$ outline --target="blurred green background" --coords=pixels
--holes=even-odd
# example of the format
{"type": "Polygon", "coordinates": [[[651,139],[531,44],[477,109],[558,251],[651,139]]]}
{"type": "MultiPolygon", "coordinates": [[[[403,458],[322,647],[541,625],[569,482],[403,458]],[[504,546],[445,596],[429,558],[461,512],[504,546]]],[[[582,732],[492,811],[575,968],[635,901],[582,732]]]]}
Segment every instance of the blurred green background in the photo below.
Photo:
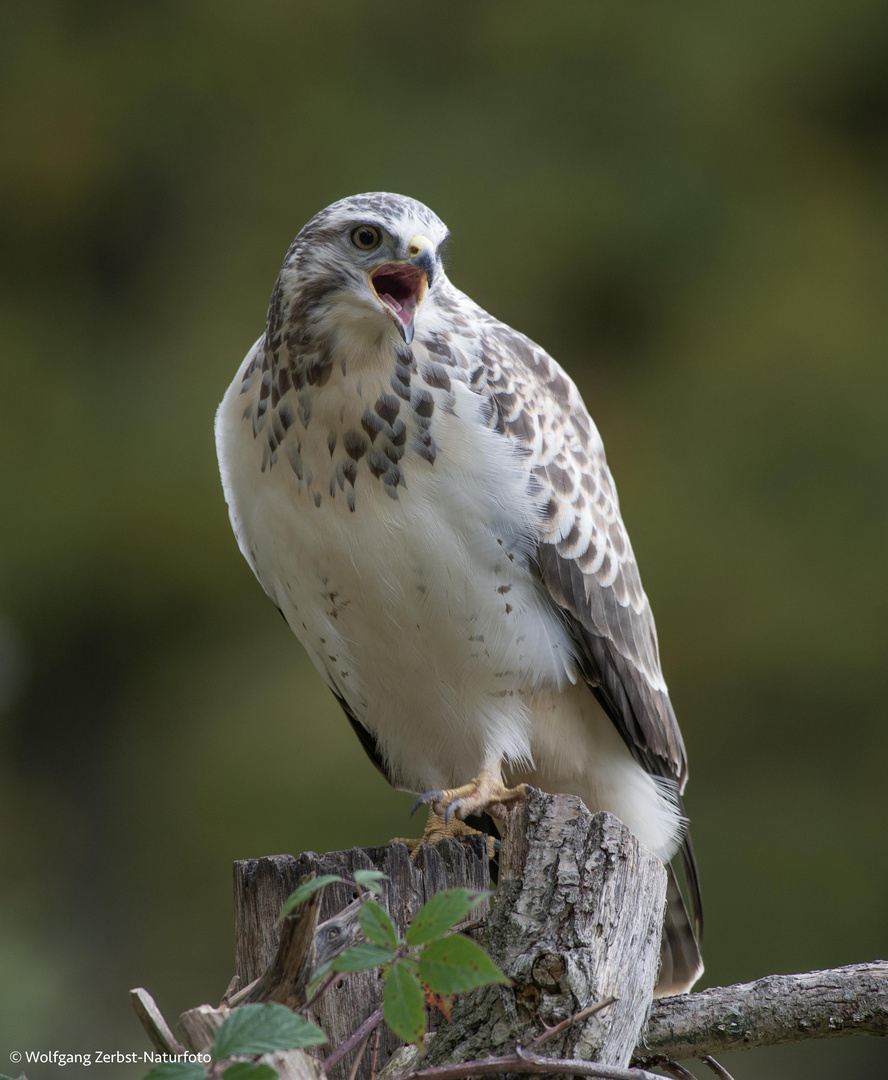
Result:
{"type": "MultiPolygon", "coordinates": [[[[213,411],[245,352],[263,328],[268,295],[291,237],[318,208],[359,190],[395,190],[426,201],[452,228],[450,277],[479,303],[546,346],[576,379],[603,434],[660,632],[664,666],[691,756],[689,801],[707,908],[705,986],[872,959],[888,954],[885,675],[888,646],[888,257],[888,7],[883,2],[575,3],[211,2],[94,3],[34,0],[8,9],[2,39],[0,514],[0,713],[3,881],[0,896],[0,1072],[10,1049],[149,1049],[126,998],[130,986],[148,986],[168,1017],[221,995],[232,972],[231,860],[240,857],[377,844],[408,831],[409,797],[387,788],[235,548],[218,480],[212,438],[213,411]]],[[[888,1046],[850,1038],[726,1057],[737,1079],[869,1076],[888,1068],[888,1046]]]]}

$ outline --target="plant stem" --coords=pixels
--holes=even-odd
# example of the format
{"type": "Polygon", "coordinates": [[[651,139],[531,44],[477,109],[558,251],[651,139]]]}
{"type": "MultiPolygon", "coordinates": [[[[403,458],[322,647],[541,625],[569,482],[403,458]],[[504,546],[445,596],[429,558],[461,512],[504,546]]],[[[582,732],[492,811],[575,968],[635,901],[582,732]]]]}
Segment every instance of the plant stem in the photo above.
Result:
{"type": "Polygon", "coordinates": [[[551,1027],[547,1027],[542,1034],[537,1037],[528,1045],[527,1049],[532,1051],[568,1027],[587,1019],[617,1001],[614,997],[608,997],[602,1001],[586,1008],[551,1027]]]}
{"type": "Polygon", "coordinates": [[[322,1063],[322,1070],[326,1073],[344,1057],[348,1052],[359,1044],[363,1039],[367,1038],[378,1025],[384,1016],[381,1005],[342,1043],[333,1050],[322,1063]]]}
{"type": "Polygon", "coordinates": [[[720,1080],[733,1080],[731,1074],[710,1055],[705,1055],[700,1060],[711,1069],[720,1080]]]}

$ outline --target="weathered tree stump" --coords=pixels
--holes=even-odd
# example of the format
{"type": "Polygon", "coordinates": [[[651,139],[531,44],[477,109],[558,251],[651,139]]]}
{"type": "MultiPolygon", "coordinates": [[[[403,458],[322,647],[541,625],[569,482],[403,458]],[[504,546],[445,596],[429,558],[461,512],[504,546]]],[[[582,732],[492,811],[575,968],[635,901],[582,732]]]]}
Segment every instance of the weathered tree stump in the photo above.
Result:
{"type": "MultiPolygon", "coordinates": [[[[411,863],[406,845],[395,841],[385,847],[318,854],[309,851],[297,857],[282,855],[238,861],[234,866],[234,880],[237,984],[240,989],[260,978],[276,960],[280,931],[276,924],[283,902],[307,874],[337,874],[348,879],[358,869],[376,869],[385,873],[380,900],[402,934],[417,910],[434,894],[448,888],[463,887],[485,892],[491,887],[486,840],[479,836],[463,840],[450,840],[420,849],[416,861],[411,863]]],[[[321,1058],[352,1034],[382,1002],[382,981],[377,970],[344,975],[341,984],[320,997],[306,1014],[328,1034],[328,1045],[310,1051],[321,1058]]],[[[341,882],[326,887],[320,901],[319,920],[336,929],[335,917],[353,902],[358,893],[341,882]]],[[[382,1026],[377,1057],[377,1071],[401,1043],[387,1028],[382,1026]]],[[[372,1058],[368,1053],[361,1064],[355,1080],[369,1080],[372,1058]]],[[[348,1062],[333,1067],[332,1077],[348,1076],[348,1062]]]]}
{"type": "MultiPolygon", "coordinates": [[[[424,1057],[403,1047],[388,1065],[392,1075],[430,1067],[418,1080],[464,1080],[468,1067],[473,1075],[531,1072],[632,1078],[653,1075],[625,1069],[633,1054],[635,1066],[782,1042],[847,1034],[888,1035],[888,963],[880,961],[794,976],[769,976],[756,982],[661,999],[650,1007],[657,975],[666,878],[662,864],[607,813],[591,817],[578,798],[534,792],[506,820],[500,855],[500,885],[485,926],[473,930],[513,984],[489,986],[457,998],[451,1024],[441,1023],[424,1057]]],[[[282,904],[307,874],[350,876],[358,869],[378,869],[388,876],[380,899],[402,933],[418,908],[443,888],[462,887],[483,891],[490,887],[486,840],[476,837],[422,848],[413,864],[402,842],[380,848],[246,860],[235,864],[236,976],[220,1007],[204,1005],[182,1014],[175,1036],[148,992],[140,987],[130,992],[136,1011],[155,1048],[170,1054],[208,1049],[231,1007],[254,1001],[276,1001],[305,1011],[305,977],[322,958],[335,955],[359,937],[355,890],[339,882],[316,894],[277,925],[282,904]]],[[[265,1056],[289,1080],[343,1080],[347,1074],[366,1080],[374,1064],[378,1073],[400,1043],[383,1025],[378,1028],[379,1047],[354,1064],[354,1056],[382,1001],[382,982],[377,971],[346,974],[308,1009],[329,1037],[326,1047],[265,1056]],[[319,1064],[337,1046],[336,1063],[323,1071],[319,1064]]]]}
{"type": "Polygon", "coordinates": [[[582,1022],[571,1024],[546,1043],[546,1054],[623,1066],[628,1064],[650,1009],[658,971],[666,884],[666,872],[657,858],[634,838],[627,828],[609,813],[591,816],[579,798],[535,792],[509,816],[502,840],[500,882],[496,899],[481,940],[496,963],[514,981],[512,986],[487,986],[457,1000],[452,1023],[441,1028],[429,1048],[429,1063],[471,1060],[489,1054],[506,1053],[597,1002],[615,999],[608,1008],[582,1022]]]}

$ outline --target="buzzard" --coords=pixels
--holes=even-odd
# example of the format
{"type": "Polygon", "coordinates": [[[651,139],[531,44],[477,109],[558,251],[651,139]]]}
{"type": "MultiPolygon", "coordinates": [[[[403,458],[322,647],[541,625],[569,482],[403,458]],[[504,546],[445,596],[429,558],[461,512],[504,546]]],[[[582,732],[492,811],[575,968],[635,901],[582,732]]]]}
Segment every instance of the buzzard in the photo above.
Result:
{"type": "Polygon", "coordinates": [[[686,991],[700,975],[701,908],[695,863],[681,800],[687,774],[685,749],[661,671],[656,634],[600,438],[574,383],[544,350],[479,307],[448,281],[441,258],[449,230],[430,209],[409,197],[371,192],[337,201],[307,223],[290,247],[272,293],[264,332],[248,353],[220,405],[216,420],[217,452],[233,529],[243,555],[339,702],[368,754],[393,785],[416,793],[431,807],[426,839],[459,832],[466,817],[499,812],[525,795],[525,784],[580,796],[591,811],[612,812],[666,863],[680,852],[694,917],[693,929],[671,866],[659,994],[686,991]]]}

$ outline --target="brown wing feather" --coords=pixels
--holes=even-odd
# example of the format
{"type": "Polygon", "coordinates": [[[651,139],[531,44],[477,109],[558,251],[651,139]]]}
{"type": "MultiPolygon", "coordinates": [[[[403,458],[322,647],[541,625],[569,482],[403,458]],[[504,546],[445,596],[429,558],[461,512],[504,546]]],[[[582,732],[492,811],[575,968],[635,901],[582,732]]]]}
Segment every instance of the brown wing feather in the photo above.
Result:
{"type": "Polygon", "coordinates": [[[650,773],[674,779],[682,790],[687,776],[685,748],[661,671],[654,622],[619,509],[618,499],[599,435],[574,384],[549,355],[520,334],[486,316],[483,338],[484,391],[492,402],[497,426],[527,451],[541,511],[536,556],[542,583],[553,600],[568,616],[589,685],[637,759],[650,773]]]}
{"type": "MultiPolygon", "coordinates": [[[[553,359],[531,341],[478,309],[484,327],[481,371],[473,372],[469,382],[492,401],[491,423],[526,450],[540,508],[536,555],[541,581],[556,605],[566,614],[590,688],[640,764],[650,773],[676,781],[679,801],[687,779],[686,751],[661,670],[654,620],[621,515],[615,486],[606,462],[602,440],[575,386],[553,359]]],[[[702,972],[698,943],[702,936],[703,922],[699,878],[689,833],[685,832],[680,850],[696,934],[692,930],[671,868],[672,900],[664,949],[669,954],[670,978],[686,989],[702,972]]]]}

